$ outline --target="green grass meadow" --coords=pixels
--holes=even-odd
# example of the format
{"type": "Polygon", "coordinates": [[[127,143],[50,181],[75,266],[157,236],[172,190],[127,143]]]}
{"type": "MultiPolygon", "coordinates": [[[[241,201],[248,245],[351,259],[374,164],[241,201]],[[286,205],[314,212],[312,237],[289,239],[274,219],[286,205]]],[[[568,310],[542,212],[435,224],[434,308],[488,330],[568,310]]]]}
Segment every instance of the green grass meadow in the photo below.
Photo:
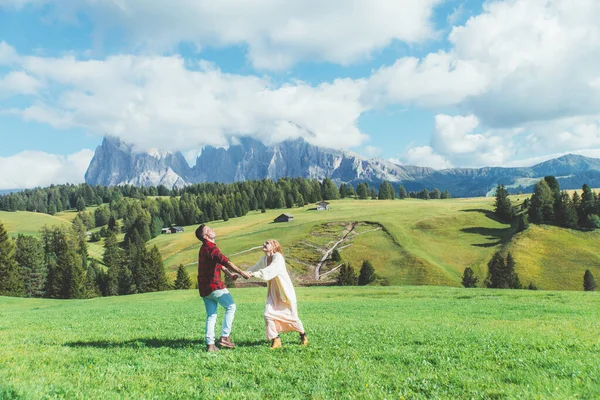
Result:
{"type": "MultiPolygon", "coordinates": [[[[265,213],[252,211],[243,217],[209,223],[218,234],[217,244],[236,264],[246,267],[253,265],[262,255],[261,249],[247,250],[261,245],[266,239],[276,238],[282,244],[288,266],[296,282],[310,283],[314,278],[314,267],[320,259],[324,249],[336,242],[349,225],[357,222],[356,233],[346,247],[341,248],[342,261],[349,263],[358,271],[363,260],[370,260],[378,275],[392,285],[424,285],[461,286],[461,277],[466,266],[472,268],[482,286],[487,273],[487,264],[496,250],[511,251],[517,263],[516,270],[523,285],[534,283],[538,288],[548,290],[582,290],[583,274],[587,268],[600,279],[600,229],[592,232],[576,231],[550,226],[533,225],[526,231],[511,237],[511,225],[495,220],[493,213],[494,197],[426,201],[414,199],[388,201],[351,199],[332,201],[330,211],[316,211],[313,205],[291,209],[269,210],[265,213]],[[287,223],[273,223],[273,219],[283,212],[294,214],[294,220],[287,223]]],[[[183,264],[194,280],[199,243],[194,235],[195,226],[187,226],[184,233],[159,236],[149,241],[148,246],[157,246],[162,255],[169,279],[174,279],[179,265],[183,264]]],[[[21,233],[39,236],[39,230],[45,225],[69,225],[76,212],[66,211],[53,216],[27,212],[0,212],[0,222],[4,223],[11,237],[21,233]]],[[[104,249],[102,241],[87,245],[91,257],[101,260],[104,249]]],[[[527,196],[512,196],[513,205],[519,205],[527,196]]],[[[329,262],[324,265],[322,272],[326,272],[337,263],[329,262]]],[[[335,280],[335,274],[329,274],[324,280],[335,280]]]]}
{"type": "MultiPolygon", "coordinates": [[[[316,211],[310,206],[288,210],[269,210],[265,213],[251,212],[245,217],[210,223],[217,233],[217,244],[237,265],[252,266],[262,255],[260,249],[239,253],[262,244],[265,239],[277,238],[283,247],[288,265],[297,281],[311,280],[314,274],[305,264],[315,265],[321,254],[314,249],[335,242],[342,229],[325,225],[357,222],[374,224],[382,228],[374,231],[365,226],[361,228],[365,233],[352,238],[351,246],[341,249],[342,261],[351,263],[357,271],[365,258],[370,260],[379,276],[386,279],[392,285],[429,285],[460,286],[462,274],[466,266],[473,269],[482,287],[487,273],[487,264],[497,250],[511,250],[517,263],[516,269],[523,284],[528,285],[531,281],[540,288],[548,290],[582,290],[583,274],[588,268],[596,277],[600,277],[600,230],[589,232],[576,231],[549,226],[532,225],[529,230],[511,237],[511,225],[496,220],[492,214],[494,198],[459,199],[426,201],[414,199],[388,201],[366,200],[347,200],[333,201],[329,211],[316,211]],[[287,223],[272,223],[273,219],[283,211],[293,213],[294,221],[287,223]],[[331,237],[317,236],[331,230],[331,237]]],[[[194,236],[195,226],[188,226],[182,234],[162,235],[150,241],[149,246],[156,245],[162,253],[169,276],[174,279],[178,264],[184,264],[191,275],[195,276],[197,255],[199,243],[194,236]]],[[[513,205],[523,201],[525,196],[514,196],[513,205]]]]}
{"type": "MultiPolygon", "coordinates": [[[[309,347],[300,347],[297,334],[282,334],[283,349],[270,350],[265,339],[262,314],[266,293],[266,288],[231,289],[238,306],[232,337],[239,347],[214,354],[204,353],[204,307],[196,291],[188,290],[85,300],[65,300],[0,298],[0,399],[72,398],[81,399],[166,398],[256,399],[271,398],[454,398],[530,398],[535,399],[600,398],[600,293],[469,289],[441,287],[298,287],[299,311],[309,336],[309,347]]],[[[224,311],[220,308],[218,327],[224,311]]]]}
{"type": "Polygon", "coordinates": [[[47,214],[22,211],[10,212],[0,211],[0,222],[2,222],[11,237],[15,237],[19,234],[29,235],[39,237],[41,229],[45,226],[61,226],[70,228],[72,222],[56,216],[51,216],[47,214]]]}
{"type": "MultiPolygon", "coordinates": [[[[313,232],[322,224],[339,223],[366,222],[381,225],[384,229],[357,236],[351,246],[341,250],[343,261],[352,263],[357,270],[364,259],[370,259],[378,273],[392,284],[447,285],[458,286],[464,269],[469,266],[484,277],[488,261],[510,230],[510,225],[499,222],[490,217],[494,199],[486,198],[469,199],[436,200],[428,201],[412,199],[389,201],[365,200],[342,200],[332,202],[330,211],[315,211],[313,206],[282,210],[269,210],[265,213],[251,212],[243,218],[235,218],[228,221],[215,221],[210,224],[218,235],[217,243],[225,254],[236,254],[261,244],[267,239],[274,238],[280,241],[292,269],[298,269],[293,260],[305,261],[316,258],[319,253],[311,250],[312,245],[327,245],[316,241],[313,232]],[[294,214],[294,221],[287,223],[272,223],[273,219],[283,211],[294,214]]],[[[194,236],[194,226],[188,226],[183,234],[162,235],[150,241],[148,246],[157,245],[170,272],[173,277],[179,264],[188,265],[188,272],[194,273],[199,243],[194,236]]],[[[232,256],[232,261],[242,265],[253,265],[263,253],[259,250],[232,256]]],[[[307,276],[313,275],[307,271],[307,276]]]]}

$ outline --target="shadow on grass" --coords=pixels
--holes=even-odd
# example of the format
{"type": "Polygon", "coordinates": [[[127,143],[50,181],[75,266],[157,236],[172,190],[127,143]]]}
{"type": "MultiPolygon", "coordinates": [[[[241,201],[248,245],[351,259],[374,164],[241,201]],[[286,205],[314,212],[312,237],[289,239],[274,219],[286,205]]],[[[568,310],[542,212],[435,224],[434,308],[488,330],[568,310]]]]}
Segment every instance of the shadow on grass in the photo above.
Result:
{"type": "MultiPolygon", "coordinates": [[[[462,232],[484,236],[489,242],[483,243],[472,244],[472,246],[488,248],[489,247],[495,247],[499,245],[505,244],[510,241],[511,231],[511,227],[509,226],[505,228],[496,228],[474,227],[461,229],[462,232]]],[[[469,209],[460,211],[465,212],[476,212],[484,214],[486,217],[499,223],[506,224],[506,222],[501,220],[495,215],[493,211],[485,209],[469,209]]]]}
{"type": "Polygon", "coordinates": [[[461,210],[461,212],[476,212],[484,214],[486,217],[499,223],[506,224],[506,221],[504,221],[498,218],[493,211],[487,209],[483,209],[479,208],[477,209],[469,209],[461,210]]]}
{"type": "Polygon", "coordinates": [[[497,229],[480,227],[474,227],[470,228],[464,228],[460,230],[463,232],[473,234],[477,234],[485,237],[489,242],[483,243],[472,244],[472,246],[481,247],[494,247],[501,244],[505,243],[506,239],[505,238],[507,235],[510,228],[501,229],[497,229]]]}
{"type": "MultiPolygon", "coordinates": [[[[109,349],[114,348],[165,348],[180,349],[194,347],[199,347],[204,348],[205,344],[204,339],[170,339],[148,338],[139,338],[122,341],[78,341],[65,343],[65,346],[69,347],[94,348],[109,349]]],[[[263,341],[241,341],[236,343],[236,347],[246,347],[265,346],[267,342],[263,341]]]]}

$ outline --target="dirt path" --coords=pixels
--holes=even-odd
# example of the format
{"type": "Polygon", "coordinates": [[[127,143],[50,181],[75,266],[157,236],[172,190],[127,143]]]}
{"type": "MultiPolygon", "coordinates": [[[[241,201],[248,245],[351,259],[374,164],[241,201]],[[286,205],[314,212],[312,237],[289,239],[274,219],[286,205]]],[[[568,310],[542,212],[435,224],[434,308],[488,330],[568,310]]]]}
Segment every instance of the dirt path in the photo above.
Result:
{"type": "Polygon", "coordinates": [[[315,280],[319,281],[320,277],[320,270],[323,264],[327,259],[336,247],[343,242],[347,238],[349,234],[353,232],[357,224],[356,222],[353,222],[350,229],[343,235],[343,237],[330,248],[327,250],[315,268],[315,280]]]}

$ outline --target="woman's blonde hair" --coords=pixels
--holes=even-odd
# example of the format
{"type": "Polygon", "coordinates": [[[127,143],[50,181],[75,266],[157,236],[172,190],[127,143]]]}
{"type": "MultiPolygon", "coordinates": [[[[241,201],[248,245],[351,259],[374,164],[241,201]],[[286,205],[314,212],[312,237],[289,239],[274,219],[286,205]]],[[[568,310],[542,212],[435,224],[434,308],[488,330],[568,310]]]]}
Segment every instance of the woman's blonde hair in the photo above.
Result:
{"type": "Polygon", "coordinates": [[[283,255],[282,247],[278,241],[274,239],[270,239],[266,241],[266,242],[271,244],[273,253],[279,253],[283,255]]]}

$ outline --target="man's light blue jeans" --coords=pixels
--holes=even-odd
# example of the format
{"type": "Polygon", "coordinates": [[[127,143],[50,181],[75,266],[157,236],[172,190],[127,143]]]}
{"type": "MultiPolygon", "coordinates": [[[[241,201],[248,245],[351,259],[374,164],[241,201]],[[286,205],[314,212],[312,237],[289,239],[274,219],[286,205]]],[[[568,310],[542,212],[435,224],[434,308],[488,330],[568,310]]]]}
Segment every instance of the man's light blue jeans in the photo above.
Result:
{"type": "Polygon", "coordinates": [[[206,344],[210,345],[215,343],[215,328],[217,316],[217,305],[220,304],[226,311],[222,327],[222,331],[221,335],[226,337],[230,336],[236,308],[233,298],[227,289],[213,291],[213,292],[207,296],[203,297],[207,315],[206,324],[206,344]]]}

